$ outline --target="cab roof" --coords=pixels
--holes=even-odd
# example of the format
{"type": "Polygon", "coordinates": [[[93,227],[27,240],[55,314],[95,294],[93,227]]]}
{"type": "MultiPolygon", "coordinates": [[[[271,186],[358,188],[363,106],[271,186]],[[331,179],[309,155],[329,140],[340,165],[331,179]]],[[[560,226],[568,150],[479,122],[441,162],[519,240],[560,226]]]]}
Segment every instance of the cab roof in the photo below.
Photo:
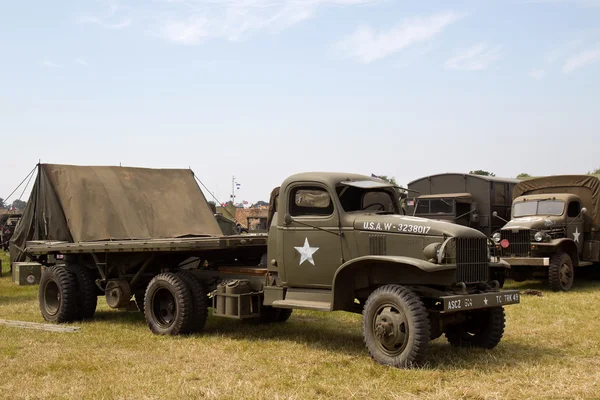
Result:
{"type": "Polygon", "coordinates": [[[334,186],[342,183],[348,185],[366,188],[393,188],[393,185],[379,179],[371,177],[366,175],[346,173],[336,172],[305,172],[292,175],[285,179],[281,186],[281,190],[285,191],[288,186],[296,182],[309,182],[320,183],[333,188],[334,186]]]}

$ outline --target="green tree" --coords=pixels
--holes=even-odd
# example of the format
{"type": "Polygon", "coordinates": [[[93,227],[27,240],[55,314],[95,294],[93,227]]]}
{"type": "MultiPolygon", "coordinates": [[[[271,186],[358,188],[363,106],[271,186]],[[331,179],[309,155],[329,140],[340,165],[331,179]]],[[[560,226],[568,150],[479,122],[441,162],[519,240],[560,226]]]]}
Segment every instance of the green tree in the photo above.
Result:
{"type": "Polygon", "coordinates": [[[598,168],[597,168],[593,170],[588,172],[588,174],[592,174],[596,175],[600,174],[600,167],[598,168]]]}
{"type": "Polygon", "coordinates": [[[389,177],[386,175],[380,175],[376,177],[384,181],[393,185],[398,185],[395,179],[395,177],[389,177]]]}
{"type": "Polygon", "coordinates": [[[27,204],[26,202],[18,199],[13,201],[12,205],[15,209],[20,210],[24,210],[27,204]]]}
{"type": "Polygon", "coordinates": [[[485,176],[490,176],[494,177],[495,175],[496,174],[483,170],[471,170],[473,171],[469,171],[469,175],[470,174],[485,176]]]}
{"type": "Polygon", "coordinates": [[[526,173],[521,173],[517,175],[517,178],[520,179],[531,178],[532,176],[530,174],[526,173]]]}

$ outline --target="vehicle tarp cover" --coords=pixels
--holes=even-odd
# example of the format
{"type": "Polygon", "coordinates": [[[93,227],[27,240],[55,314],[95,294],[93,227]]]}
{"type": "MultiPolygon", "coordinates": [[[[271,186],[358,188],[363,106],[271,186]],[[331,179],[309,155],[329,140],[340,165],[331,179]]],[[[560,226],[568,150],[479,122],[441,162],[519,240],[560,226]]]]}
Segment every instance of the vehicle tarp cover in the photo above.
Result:
{"type": "Polygon", "coordinates": [[[82,166],[47,164],[40,164],[36,180],[22,218],[11,240],[11,262],[22,261],[26,242],[32,240],[53,240],[73,242],[112,240],[173,238],[191,236],[221,236],[222,232],[204,196],[196,182],[193,172],[188,169],[155,169],[108,166],[82,166]]]}
{"type": "Polygon", "coordinates": [[[516,185],[513,191],[513,200],[520,196],[532,194],[570,193],[579,196],[583,204],[588,210],[588,215],[591,219],[594,227],[600,227],[600,177],[591,175],[560,175],[537,178],[523,181],[516,185]]]}

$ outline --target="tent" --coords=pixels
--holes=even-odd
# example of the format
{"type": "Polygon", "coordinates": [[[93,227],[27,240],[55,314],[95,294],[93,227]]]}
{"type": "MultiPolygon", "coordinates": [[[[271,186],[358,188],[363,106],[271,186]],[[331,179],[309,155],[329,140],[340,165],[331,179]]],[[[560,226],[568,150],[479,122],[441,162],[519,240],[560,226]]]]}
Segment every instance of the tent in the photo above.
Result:
{"type": "Polygon", "coordinates": [[[158,169],[106,166],[83,166],[48,164],[39,164],[37,176],[27,206],[10,242],[11,262],[22,261],[27,240],[52,240],[72,242],[82,242],[112,240],[173,238],[189,236],[221,236],[222,232],[202,192],[196,182],[193,172],[188,169],[158,169]]]}

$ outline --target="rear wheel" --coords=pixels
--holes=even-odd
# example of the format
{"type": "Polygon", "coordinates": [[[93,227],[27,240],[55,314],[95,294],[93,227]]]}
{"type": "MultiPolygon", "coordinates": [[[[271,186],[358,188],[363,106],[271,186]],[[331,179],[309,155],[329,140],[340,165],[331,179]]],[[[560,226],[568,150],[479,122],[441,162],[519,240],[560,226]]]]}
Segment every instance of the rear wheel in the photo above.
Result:
{"type": "Polygon", "coordinates": [[[41,313],[44,319],[49,322],[62,323],[71,322],[77,319],[78,313],[77,297],[79,289],[75,275],[62,265],[57,265],[48,268],[43,272],[38,290],[38,299],[41,313]]]}
{"type": "Polygon", "coordinates": [[[192,273],[186,270],[181,270],[176,273],[182,277],[183,277],[191,292],[193,307],[192,318],[190,322],[190,329],[189,333],[197,333],[202,331],[205,325],[208,315],[208,300],[205,287],[199,279],[192,273]]]}
{"type": "Polygon", "coordinates": [[[418,366],[424,362],[427,354],[430,337],[430,322],[424,305],[420,298],[409,289],[399,285],[386,285],[375,290],[369,297],[363,309],[363,338],[371,357],[379,363],[402,368],[418,366]]]}
{"type": "Polygon", "coordinates": [[[473,347],[491,349],[497,346],[503,336],[505,325],[505,315],[503,306],[475,311],[471,311],[466,314],[467,319],[463,323],[450,325],[446,329],[445,336],[451,345],[459,347],[473,347]]]}
{"type": "Polygon", "coordinates": [[[78,319],[92,319],[95,313],[97,306],[97,288],[94,282],[94,277],[92,273],[88,268],[78,265],[68,265],[67,268],[76,278],[78,284],[77,299],[77,307],[78,305],[77,316],[78,319]]]}
{"type": "Polygon", "coordinates": [[[144,312],[148,326],[153,333],[161,335],[176,335],[190,332],[190,322],[192,318],[193,310],[192,296],[189,287],[181,276],[173,273],[163,273],[154,277],[147,287],[145,297],[144,312]]]}
{"type": "Polygon", "coordinates": [[[574,280],[574,268],[573,263],[569,255],[561,252],[554,255],[551,259],[548,272],[549,285],[553,291],[568,291],[572,288],[574,280]]]}

